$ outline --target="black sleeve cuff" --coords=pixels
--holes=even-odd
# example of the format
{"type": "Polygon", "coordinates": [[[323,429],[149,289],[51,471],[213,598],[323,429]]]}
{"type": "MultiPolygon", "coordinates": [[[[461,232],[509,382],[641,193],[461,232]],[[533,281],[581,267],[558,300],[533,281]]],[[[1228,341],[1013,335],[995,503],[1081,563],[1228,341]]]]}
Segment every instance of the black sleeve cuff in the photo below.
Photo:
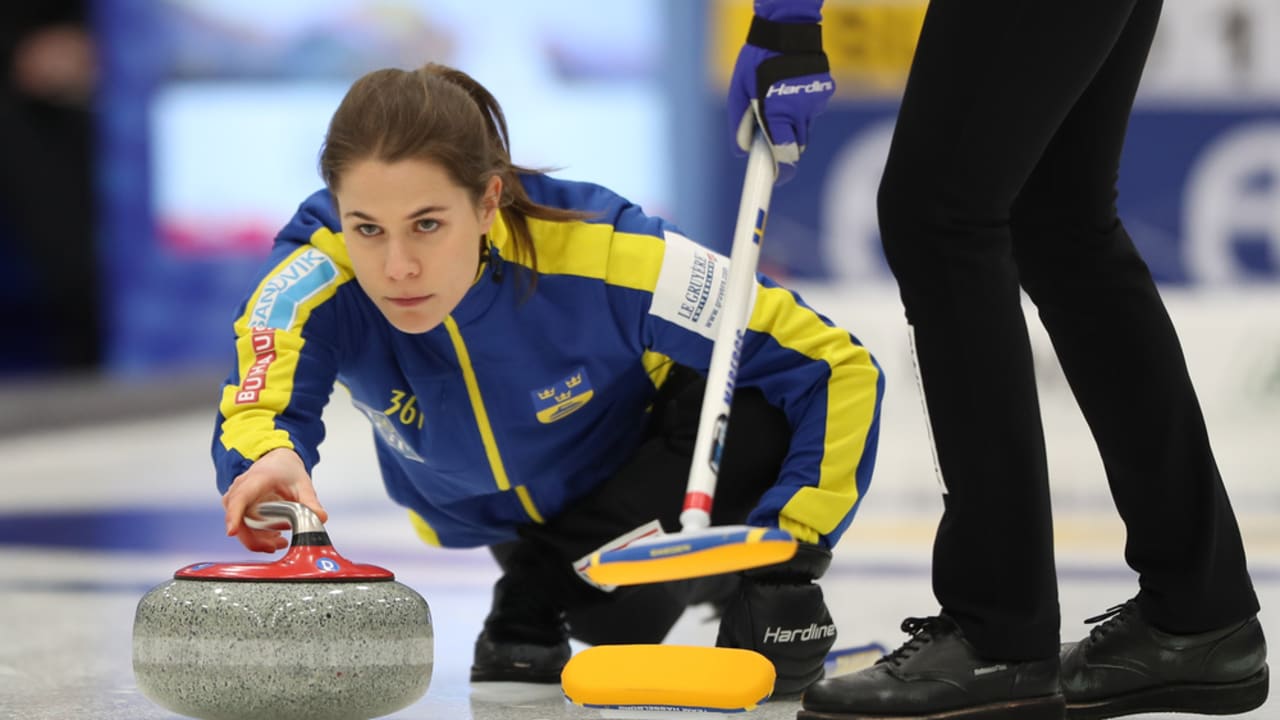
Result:
{"type": "Polygon", "coordinates": [[[748,44],[785,54],[810,54],[823,52],[821,27],[819,23],[809,24],[783,23],[771,21],[754,15],[747,38],[748,44]]]}

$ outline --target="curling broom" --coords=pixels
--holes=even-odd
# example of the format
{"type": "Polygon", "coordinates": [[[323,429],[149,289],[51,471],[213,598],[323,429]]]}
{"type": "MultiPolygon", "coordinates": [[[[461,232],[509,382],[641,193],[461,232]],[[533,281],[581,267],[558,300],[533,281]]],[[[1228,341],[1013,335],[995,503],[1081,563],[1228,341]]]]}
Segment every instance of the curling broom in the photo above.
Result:
{"type": "Polygon", "coordinates": [[[599,585],[631,585],[702,577],[784,562],[794,555],[798,542],[782,529],[740,525],[710,526],[710,515],[727,429],[740,351],[755,296],[756,271],[775,174],[772,155],[762,134],[757,132],[750,150],[730,257],[729,277],[721,317],[714,344],[683,507],[680,533],[658,534],[592,555],[584,572],[599,585]]]}

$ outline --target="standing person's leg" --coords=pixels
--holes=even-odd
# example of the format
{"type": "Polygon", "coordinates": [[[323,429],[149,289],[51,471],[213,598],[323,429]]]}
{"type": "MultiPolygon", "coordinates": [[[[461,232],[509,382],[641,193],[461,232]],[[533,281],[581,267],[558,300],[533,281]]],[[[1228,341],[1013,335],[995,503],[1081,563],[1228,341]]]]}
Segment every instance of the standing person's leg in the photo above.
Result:
{"type": "Polygon", "coordinates": [[[1140,0],[1122,37],[1092,85],[1067,118],[1014,207],[1015,252],[1023,285],[1036,303],[1069,382],[1098,444],[1114,500],[1128,530],[1125,558],[1139,574],[1140,591],[1134,601],[1100,617],[1108,622],[1081,642],[1064,647],[1061,681],[1071,717],[1098,718],[1155,710],[1224,713],[1244,712],[1261,705],[1267,695],[1265,639],[1255,616],[1259,604],[1247,570],[1242,539],[1213,456],[1203,418],[1176,333],[1148,269],[1119,220],[1114,204],[1124,131],[1160,13],[1160,0],[1140,0]]]}
{"type": "Polygon", "coordinates": [[[901,108],[880,194],[881,229],[887,257],[897,279],[914,340],[942,480],[946,486],[945,509],[934,548],[934,588],[944,611],[985,657],[1015,660],[1052,657],[1057,651],[1059,623],[1046,460],[1029,339],[1022,311],[1009,225],[1012,204],[1060,125],[1100,67],[1123,29],[1135,0],[1025,3],[1020,0],[937,0],[930,5],[901,108]]]}
{"type": "Polygon", "coordinates": [[[1245,565],[1243,543],[1212,454],[1203,418],[1176,333],[1149,271],[1117,217],[1114,199],[1125,126],[1160,12],[1160,0],[1141,0],[1124,35],[1099,76],[1065,122],[1016,205],[1014,215],[1015,253],[1024,286],[1036,304],[1072,388],[1097,441],[1113,496],[1128,529],[1126,559],[1141,575],[1138,602],[1151,621],[1174,632],[1201,632],[1255,615],[1259,607],[1245,565]]]}
{"type": "Polygon", "coordinates": [[[806,694],[801,718],[824,719],[880,714],[906,718],[945,714],[955,720],[997,717],[1056,720],[1066,713],[1058,681],[1059,622],[1047,466],[1029,338],[1023,314],[1010,226],[1013,203],[1063,121],[1090,84],[1123,31],[1136,0],[933,0],[929,6],[900,111],[879,198],[882,239],[912,330],[941,479],[945,487],[944,512],[934,544],[933,583],[943,616],[904,622],[913,639],[871,669],[817,683],[806,694]]]}

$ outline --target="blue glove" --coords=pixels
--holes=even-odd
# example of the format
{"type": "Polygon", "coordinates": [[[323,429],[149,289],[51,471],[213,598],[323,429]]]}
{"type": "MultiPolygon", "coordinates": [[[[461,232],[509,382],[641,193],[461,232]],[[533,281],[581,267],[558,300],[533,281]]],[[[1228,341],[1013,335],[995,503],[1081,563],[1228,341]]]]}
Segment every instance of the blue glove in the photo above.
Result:
{"type": "Polygon", "coordinates": [[[755,13],[747,39],[738,56],[729,88],[728,109],[729,131],[742,155],[748,151],[756,126],[762,127],[773,154],[778,184],[786,183],[794,174],[801,154],[807,144],[812,120],[824,111],[835,87],[822,46],[820,19],[822,0],[756,0],[755,13]]]}

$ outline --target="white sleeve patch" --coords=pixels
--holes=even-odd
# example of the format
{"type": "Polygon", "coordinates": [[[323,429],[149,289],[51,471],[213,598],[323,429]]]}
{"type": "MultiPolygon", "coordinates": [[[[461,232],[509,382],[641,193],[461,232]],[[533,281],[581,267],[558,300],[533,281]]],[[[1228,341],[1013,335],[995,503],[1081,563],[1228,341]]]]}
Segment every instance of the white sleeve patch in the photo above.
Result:
{"type": "Polygon", "coordinates": [[[313,247],[306,247],[285,265],[276,268],[263,286],[254,303],[248,322],[249,327],[257,329],[264,328],[291,329],[296,319],[298,307],[313,296],[332,286],[337,281],[339,274],[338,269],[328,255],[313,247]]]}
{"type": "Polygon", "coordinates": [[[710,339],[715,339],[728,285],[729,258],[699,245],[682,235],[665,231],[665,253],[651,305],[650,314],[710,339]]]}

